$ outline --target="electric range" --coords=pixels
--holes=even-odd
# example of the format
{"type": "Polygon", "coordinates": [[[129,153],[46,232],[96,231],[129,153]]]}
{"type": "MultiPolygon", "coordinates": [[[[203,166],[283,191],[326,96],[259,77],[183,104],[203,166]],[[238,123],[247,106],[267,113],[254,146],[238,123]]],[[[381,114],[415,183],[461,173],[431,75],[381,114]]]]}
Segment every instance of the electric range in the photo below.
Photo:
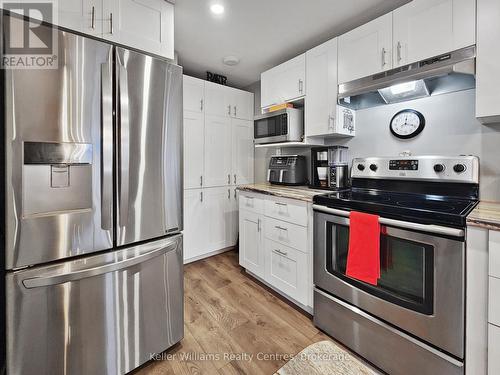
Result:
{"type": "Polygon", "coordinates": [[[431,373],[463,375],[465,356],[465,286],[466,217],[477,204],[479,196],[479,158],[472,156],[406,156],[408,157],[354,159],[351,171],[352,189],[314,197],[314,321],[317,326],[386,372],[410,374],[431,373]],[[380,277],[376,285],[370,285],[345,275],[349,243],[351,210],[378,215],[381,227],[380,242],[380,277]],[[377,344],[373,346],[373,337],[377,337],[377,344]]]}

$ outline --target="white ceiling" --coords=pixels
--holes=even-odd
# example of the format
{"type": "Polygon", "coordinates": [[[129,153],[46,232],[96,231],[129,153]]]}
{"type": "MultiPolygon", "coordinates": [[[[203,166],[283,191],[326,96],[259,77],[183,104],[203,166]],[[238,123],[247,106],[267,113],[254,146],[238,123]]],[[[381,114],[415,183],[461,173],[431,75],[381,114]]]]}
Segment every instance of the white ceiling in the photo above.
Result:
{"type": "Polygon", "coordinates": [[[341,34],[402,5],[410,0],[176,0],[175,9],[175,48],[179,56],[179,64],[183,66],[186,74],[204,78],[207,70],[226,75],[230,86],[245,87],[259,80],[260,73],[301,53],[333,37],[341,34]],[[225,8],[224,16],[214,16],[208,8],[214,2],[222,3],[225,8]],[[237,66],[231,67],[222,64],[222,58],[229,55],[235,55],[242,60],[237,66]]]}

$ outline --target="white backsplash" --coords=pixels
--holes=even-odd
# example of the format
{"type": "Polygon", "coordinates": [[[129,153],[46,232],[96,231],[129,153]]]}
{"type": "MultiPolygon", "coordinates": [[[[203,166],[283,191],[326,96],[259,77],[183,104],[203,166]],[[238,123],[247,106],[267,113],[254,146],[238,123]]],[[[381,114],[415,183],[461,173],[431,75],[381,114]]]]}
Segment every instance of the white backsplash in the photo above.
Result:
{"type": "MultiPolygon", "coordinates": [[[[475,117],[475,89],[395,104],[361,110],[357,112],[356,137],[352,139],[339,140],[338,144],[349,146],[351,160],[355,157],[380,156],[396,156],[405,151],[411,151],[413,155],[437,154],[446,155],[453,155],[468,154],[478,156],[481,162],[480,187],[482,200],[500,201],[500,125],[486,126],[479,123],[475,117]],[[406,140],[399,140],[391,134],[389,128],[389,123],[394,114],[400,110],[407,108],[418,110],[425,116],[426,124],[424,131],[414,139],[406,140]]],[[[255,158],[255,182],[265,182],[267,166],[270,156],[274,154],[274,149],[256,149],[255,158]]],[[[309,163],[310,157],[310,149],[283,149],[283,153],[306,155],[309,163]]],[[[250,88],[255,90],[260,89],[260,85],[255,84],[250,88]]],[[[256,111],[261,99],[256,95],[256,111]]]]}

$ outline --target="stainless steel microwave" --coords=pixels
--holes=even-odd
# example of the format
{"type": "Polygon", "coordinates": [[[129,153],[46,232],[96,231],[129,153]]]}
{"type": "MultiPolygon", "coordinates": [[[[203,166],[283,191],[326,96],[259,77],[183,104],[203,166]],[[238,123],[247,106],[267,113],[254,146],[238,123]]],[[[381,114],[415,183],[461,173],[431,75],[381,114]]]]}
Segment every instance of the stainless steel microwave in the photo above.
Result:
{"type": "Polygon", "coordinates": [[[285,109],[257,116],[254,119],[254,138],[256,144],[260,144],[280,142],[290,142],[294,141],[299,142],[303,141],[304,131],[304,118],[302,109],[288,108],[285,109]]]}

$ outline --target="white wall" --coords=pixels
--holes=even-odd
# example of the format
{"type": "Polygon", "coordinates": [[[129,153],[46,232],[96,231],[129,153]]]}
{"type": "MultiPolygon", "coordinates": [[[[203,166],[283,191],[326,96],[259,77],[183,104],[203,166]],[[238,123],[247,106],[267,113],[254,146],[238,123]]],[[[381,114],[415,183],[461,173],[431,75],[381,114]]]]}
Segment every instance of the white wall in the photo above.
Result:
{"type": "MultiPolygon", "coordinates": [[[[348,145],[350,152],[350,158],[370,156],[396,156],[403,151],[410,150],[414,155],[435,154],[450,155],[469,154],[479,156],[481,160],[480,187],[482,200],[491,200],[500,201],[500,125],[492,126],[486,126],[479,123],[475,118],[475,89],[411,101],[399,104],[388,105],[357,111],[357,136],[350,140],[339,140],[338,144],[348,145]],[[422,112],[426,119],[426,126],[423,132],[415,138],[410,140],[400,140],[390,134],[389,123],[393,115],[400,110],[410,108],[422,112]]],[[[255,182],[265,182],[267,165],[270,157],[275,151],[274,149],[256,149],[255,182]]],[[[260,84],[255,84],[247,89],[256,93],[256,113],[260,112],[260,84]]],[[[296,153],[309,155],[310,151],[302,149],[288,150],[284,148],[283,153],[296,153]]]]}

